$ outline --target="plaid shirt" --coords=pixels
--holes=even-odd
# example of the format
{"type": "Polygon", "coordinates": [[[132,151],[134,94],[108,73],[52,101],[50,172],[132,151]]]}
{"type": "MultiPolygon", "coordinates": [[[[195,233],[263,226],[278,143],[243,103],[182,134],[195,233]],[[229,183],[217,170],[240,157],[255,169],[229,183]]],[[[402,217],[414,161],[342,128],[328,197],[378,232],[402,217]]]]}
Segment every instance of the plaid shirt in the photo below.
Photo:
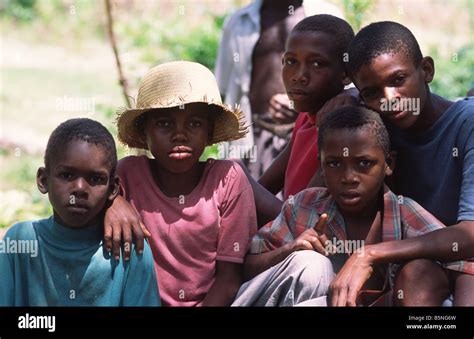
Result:
{"type": "MultiPolygon", "coordinates": [[[[302,191],[285,202],[281,212],[277,218],[260,229],[252,240],[249,253],[257,254],[270,251],[292,242],[306,230],[315,226],[321,214],[328,213],[328,219],[324,231],[330,241],[334,238],[341,240],[347,240],[344,220],[334,200],[326,188],[310,188],[302,191]]],[[[413,200],[407,197],[397,196],[387,188],[384,197],[384,211],[382,229],[383,242],[411,238],[445,227],[443,224],[413,200]]],[[[474,262],[471,258],[469,261],[458,261],[441,264],[446,268],[474,275],[474,262]]],[[[389,264],[389,276],[393,278],[397,265],[389,264]]]]}

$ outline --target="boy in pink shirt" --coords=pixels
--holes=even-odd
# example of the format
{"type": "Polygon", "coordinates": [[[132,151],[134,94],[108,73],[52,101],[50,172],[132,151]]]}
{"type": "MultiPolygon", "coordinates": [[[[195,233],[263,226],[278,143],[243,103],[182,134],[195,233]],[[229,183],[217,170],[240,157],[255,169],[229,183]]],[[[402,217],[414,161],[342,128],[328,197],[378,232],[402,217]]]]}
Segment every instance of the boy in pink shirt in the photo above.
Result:
{"type": "MultiPolygon", "coordinates": [[[[180,61],[162,64],[151,69],[141,82],[137,100],[137,108],[124,110],[117,119],[119,139],[128,146],[149,150],[155,159],[144,156],[132,156],[122,159],[118,165],[122,197],[110,207],[107,216],[111,224],[120,224],[120,216],[138,213],[151,235],[149,239],[159,280],[160,294],[163,306],[230,306],[242,282],[242,263],[251,238],[256,232],[256,214],[252,189],[240,166],[231,161],[211,159],[202,163],[198,160],[206,146],[218,142],[238,139],[246,133],[245,128],[241,122],[242,112],[237,109],[233,110],[221,104],[221,100],[214,76],[208,69],[197,63],[180,61]]],[[[124,250],[131,242],[131,235],[123,228],[124,250]]]]}

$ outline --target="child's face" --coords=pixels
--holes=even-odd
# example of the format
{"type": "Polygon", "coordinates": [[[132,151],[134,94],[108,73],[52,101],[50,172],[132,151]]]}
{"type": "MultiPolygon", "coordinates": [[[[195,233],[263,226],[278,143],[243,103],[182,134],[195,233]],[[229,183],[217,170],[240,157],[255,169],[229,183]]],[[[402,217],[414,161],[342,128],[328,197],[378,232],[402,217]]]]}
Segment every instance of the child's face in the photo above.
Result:
{"type": "Polygon", "coordinates": [[[383,150],[377,143],[375,137],[366,127],[357,130],[341,129],[331,131],[327,135],[324,146],[320,152],[322,171],[328,189],[344,215],[350,215],[361,214],[365,211],[370,211],[377,202],[378,194],[383,184],[385,175],[391,175],[391,169],[387,166],[383,150]]]}
{"type": "Polygon", "coordinates": [[[283,64],[282,75],[284,84],[289,98],[293,101],[295,110],[302,112],[316,113],[324,104],[328,100],[342,91],[344,87],[343,81],[346,79],[346,74],[342,66],[341,56],[337,56],[333,49],[333,36],[322,32],[292,32],[288,39],[285,52],[283,56],[283,64]]]}
{"type": "Polygon", "coordinates": [[[49,170],[42,168],[38,169],[37,180],[38,188],[43,193],[47,193],[54,210],[55,220],[62,225],[73,228],[80,228],[100,223],[101,213],[108,199],[112,200],[118,192],[118,179],[110,177],[111,168],[106,153],[101,146],[83,141],[73,140],[65,147],[64,152],[51,160],[49,170]]]}
{"type": "Polygon", "coordinates": [[[406,129],[414,126],[418,119],[427,99],[428,93],[427,83],[432,81],[434,73],[434,67],[431,58],[424,58],[417,68],[413,61],[407,56],[402,53],[396,54],[383,54],[372,60],[370,64],[363,65],[354,76],[354,82],[360,92],[361,97],[368,106],[381,114],[381,116],[399,128],[406,129]]]}
{"type": "Polygon", "coordinates": [[[144,132],[147,145],[161,168],[176,174],[185,173],[192,169],[197,163],[207,144],[209,139],[209,128],[208,110],[207,106],[186,105],[184,109],[179,109],[179,107],[150,112],[145,122],[144,132]]]}

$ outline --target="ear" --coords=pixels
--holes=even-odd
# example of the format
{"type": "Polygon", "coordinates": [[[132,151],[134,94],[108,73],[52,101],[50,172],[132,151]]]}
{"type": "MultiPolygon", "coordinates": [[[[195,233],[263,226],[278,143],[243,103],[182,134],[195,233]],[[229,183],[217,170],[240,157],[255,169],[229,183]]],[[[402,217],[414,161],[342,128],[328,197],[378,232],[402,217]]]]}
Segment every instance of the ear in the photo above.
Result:
{"type": "Polygon", "coordinates": [[[109,184],[109,193],[110,191],[108,198],[109,201],[113,201],[117,196],[119,192],[120,185],[118,184],[120,183],[118,175],[114,175],[113,179],[112,177],[109,184]]]}
{"type": "Polygon", "coordinates": [[[391,176],[393,173],[395,167],[396,159],[396,152],[394,151],[390,151],[389,155],[387,157],[385,167],[385,175],[387,176],[391,176]]]}
{"type": "Polygon", "coordinates": [[[38,168],[38,169],[36,177],[38,190],[43,194],[49,193],[48,192],[48,171],[43,167],[38,168]]]}
{"type": "Polygon", "coordinates": [[[428,56],[423,58],[420,64],[420,66],[422,70],[423,79],[426,84],[430,83],[433,80],[435,72],[434,62],[432,58],[428,56]]]}

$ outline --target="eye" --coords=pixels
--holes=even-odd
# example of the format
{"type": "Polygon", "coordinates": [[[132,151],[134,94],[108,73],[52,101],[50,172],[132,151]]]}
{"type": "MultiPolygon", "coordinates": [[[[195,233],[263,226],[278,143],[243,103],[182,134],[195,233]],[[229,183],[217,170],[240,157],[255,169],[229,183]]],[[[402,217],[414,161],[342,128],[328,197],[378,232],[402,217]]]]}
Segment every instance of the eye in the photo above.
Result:
{"type": "Polygon", "coordinates": [[[339,161],[335,160],[331,160],[326,162],[326,165],[331,168],[335,168],[340,167],[341,163],[339,161]]]}
{"type": "Polygon", "coordinates": [[[170,126],[170,122],[167,120],[156,120],[155,125],[159,127],[168,127],[170,126]]]}
{"type": "Polygon", "coordinates": [[[72,173],[68,172],[61,172],[60,171],[59,176],[61,179],[69,180],[73,178],[73,177],[72,173]]]}
{"type": "Polygon", "coordinates": [[[314,61],[313,64],[313,66],[317,67],[321,66],[321,63],[317,61],[314,61]]]}
{"type": "Polygon", "coordinates": [[[373,89],[371,89],[363,92],[362,96],[364,100],[369,101],[373,100],[377,98],[377,90],[373,89]]]}
{"type": "Polygon", "coordinates": [[[202,122],[200,120],[197,120],[190,122],[190,126],[193,127],[200,127],[202,126],[202,122]]]}
{"type": "Polygon", "coordinates": [[[283,60],[283,64],[286,65],[292,65],[296,63],[296,59],[288,57],[289,58],[284,58],[283,60]]]}
{"type": "Polygon", "coordinates": [[[375,162],[370,160],[364,159],[359,161],[359,166],[364,167],[371,167],[374,163],[375,162]]]}
{"type": "Polygon", "coordinates": [[[90,179],[90,182],[93,184],[105,184],[107,181],[107,177],[105,177],[101,175],[92,175],[90,179]]]}
{"type": "Polygon", "coordinates": [[[403,75],[397,75],[395,79],[394,80],[394,85],[399,86],[403,84],[405,80],[405,76],[403,75]]]}

